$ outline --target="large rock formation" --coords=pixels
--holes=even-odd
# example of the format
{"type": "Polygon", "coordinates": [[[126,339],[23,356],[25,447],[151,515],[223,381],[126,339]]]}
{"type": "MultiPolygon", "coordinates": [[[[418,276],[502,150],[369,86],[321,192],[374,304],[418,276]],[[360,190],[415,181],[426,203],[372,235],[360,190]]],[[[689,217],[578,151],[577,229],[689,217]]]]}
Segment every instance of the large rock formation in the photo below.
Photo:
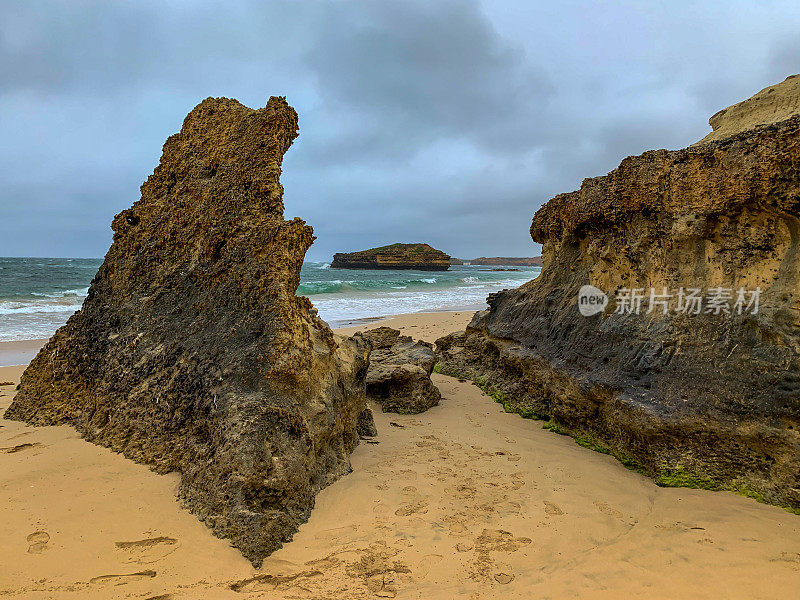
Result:
{"type": "Polygon", "coordinates": [[[438,404],[441,398],[441,393],[431,380],[430,376],[434,368],[435,356],[432,344],[422,341],[415,341],[409,336],[402,336],[398,330],[387,327],[379,327],[362,334],[364,339],[370,343],[369,367],[366,376],[366,389],[368,396],[380,404],[384,412],[393,412],[403,414],[415,414],[423,412],[438,404]]]}
{"type": "MultiPolygon", "coordinates": [[[[467,330],[436,342],[444,372],[470,374],[507,404],[507,408],[528,416],[548,416],[585,443],[614,454],[666,484],[733,489],[772,503],[800,507],[800,336],[798,313],[800,294],[800,115],[790,113],[781,121],[762,124],[760,118],[739,118],[747,129],[679,151],[658,150],[627,158],[609,175],[585,180],[580,190],[554,197],[534,215],[531,237],[544,245],[544,269],[537,279],[517,289],[490,295],[489,310],[477,313],[467,330]],[[582,316],[577,303],[580,289],[587,283],[610,294],[605,308],[599,295],[594,316],[582,316]],[[700,314],[677,310],[681,287],[685,296],[695,287],[704,301],[700,314]],[[638,314],[624,300],[638,287],[645,299],[638,314]],[[761,288],[759,309],[750,303],[761,288]],[[650,312],[650,288],[656,291],[650,312]],[[736,305],[741,288],[745,303],[736,305]],[[666,287],[673,298],[660,297],[666,287]]],[[[749,101],[756,115],[759,102],[749,101]]]]}
{"type": "Polygon", "coordinates": [[[88,439],[150,465],[159,472],[180,471],[180,493],[186,505],[220,536],[229,538],[255,565],[289,538],[309,515],[316,492],[350,470],[348,455],[357,442],[356,421],[365,406],[364,380],[369,346],[359,338],[338,340],[304,297],[295,297],[305,252],[313,241],[312,229],[299,219],[284,221],[280,176],[282,159],[297,134],[297,115],[282,97],[272,97],[265,108],[254,111],[229,98],[206,99],[189,113],[180,132],[166,140],[159,166],[141,187],[141,199],[113,219],[114,241],[89,290],[84,306],[53,337],[23,374],[18,394],[5,416],[38,425],[71,424],[88,439]]]}
{"type": "Polygon", "coordinates": [[[390,245],[352,253],[335,253],[330,268],[361,269],[401,269],[435,271],[447,270],[450,265],[450,256],[424,243],[406,244],[396,243],[390,245]]]}

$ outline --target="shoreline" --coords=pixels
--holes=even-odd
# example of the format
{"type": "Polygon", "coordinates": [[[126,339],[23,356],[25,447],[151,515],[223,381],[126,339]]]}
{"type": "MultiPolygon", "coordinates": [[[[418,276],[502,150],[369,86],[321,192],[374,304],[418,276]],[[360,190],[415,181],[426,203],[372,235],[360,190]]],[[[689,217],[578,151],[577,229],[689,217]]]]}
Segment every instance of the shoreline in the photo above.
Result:
{"type": "Polygon", "coordinates": [[[422,312],[392,315],[382,317],[359,319],[360,322],[333,328],[334,333],[341,335],[352,335],[357,332],[384,326],[400,330],[403,335],[409,335],[415,339],[427,341],[432,343],[440,337],[459,330],[463,331],[477,310],[469,309],[465,310],[426,312],[422,312]]]}
{"type": "Polygon", "coordinates": [[[50,339],[37,339],[4,341],[0,341],[0,367],[26,366],[36,355],[39,351],[50,339]]]}
{"type": "Polygon", "coordinates": [[[434,310],[422,310],[410,313],[403,313],[347,319],[336,320],[328,322],[329,326],[335,331],[342,329],[352,329],[357,327],[366,326],[376,323],[394,319],[412,317],[420,315],[434,315],[458,313],[468,313],[473,314],[478,311],[487,309],[488,305],[484,302],[479,304],[471,304],[443,310],[438,309],[434,310]]]}
{"type": "MultiPolygon", "coordinates": [[[[389,326],[400,330],[407,335],[433,342],[437,338],[452,332],[447,329],[463,322],[462,330],[471,319],[473,314],[482,307],[459,310],[409,313],[376,317],[367,317],[343,322],[335,327],[331,324],[331,329],[338,334],[352,335],[353,333],[378,326],[389,326]],[[423,338],[422,334],[436,336],[432,339],[423,338]]],[[[39,338],[23,340],[0,341],[0,367],[26,366],[50,339],[39,338]]]]}

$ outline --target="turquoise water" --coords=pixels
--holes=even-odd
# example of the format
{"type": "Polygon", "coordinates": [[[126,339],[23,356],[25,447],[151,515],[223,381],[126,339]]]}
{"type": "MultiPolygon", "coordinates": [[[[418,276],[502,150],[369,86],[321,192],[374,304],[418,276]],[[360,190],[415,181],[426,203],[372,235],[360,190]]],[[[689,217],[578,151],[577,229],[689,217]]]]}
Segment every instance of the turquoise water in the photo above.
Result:
{"type": "MultiPolygon", "coordinates": [[[[516,267],[519,271],[491,271],[489,267],[455,266],[444,272],[414,271],[379,271],[330,269],[327,263],[306,262],[303,267],[298,295],[309,296],[322,317],[334,327],[376,317],[424,311],[472,309],[482,308],[487,294],[505,288],[516,287],[538,275],[539,268],[516,267]]],[[[0,258],[0,341],[48,338],[82,305],[90,283],[102,261],[98,259],[60,258],[0,258]]]]}
{"type": "Polygon", "coordinates": [[[416,312],[473,309],[483,308],[488,294],[502,289],[517,287],[537,276],[541,269],[537,267],[512,267],[519,271],[493,271],[484,266],[451,266],[448,271],[366,270],[330,269],[326,263],[304,263],[298,294],[309,296],[323,318],[336,328],[367,318],[416,312]]]}

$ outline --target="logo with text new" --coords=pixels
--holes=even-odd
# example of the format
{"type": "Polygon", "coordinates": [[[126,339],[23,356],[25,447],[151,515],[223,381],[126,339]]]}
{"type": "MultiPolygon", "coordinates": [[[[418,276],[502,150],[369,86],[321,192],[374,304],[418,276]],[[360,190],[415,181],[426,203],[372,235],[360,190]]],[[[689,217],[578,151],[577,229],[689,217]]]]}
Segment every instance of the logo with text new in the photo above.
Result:
{"type": "Polygon", "coordinates": [[[591,285],[585,285],[580,288],[578,296],[578,307],[580,314],[586,317],[601,313],[607,305],[609,300],[607,295],[603,291],[596,287],[591,285]]]}

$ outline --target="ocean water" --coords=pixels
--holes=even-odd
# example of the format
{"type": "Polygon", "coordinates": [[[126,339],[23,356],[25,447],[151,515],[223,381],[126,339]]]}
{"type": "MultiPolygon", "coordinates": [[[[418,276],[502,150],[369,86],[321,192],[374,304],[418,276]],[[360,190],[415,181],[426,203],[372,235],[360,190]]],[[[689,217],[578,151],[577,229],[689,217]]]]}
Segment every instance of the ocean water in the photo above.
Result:
{"type": "Polygon", "coordinates": [[[88,287],[102,261],[98,259],[62,258],[0,258],[0,341],[48,338],[76,311],[80,308],[88,291],[88,287]]]}
{"type": "Polygon", "coordinates": [[[327,263],[307,263],[303,266],[298,294],[308,296],[318,310],[321,317],[334,327],[345,326],[364,319],[407,313],[461,310],[478,310],[486,306],[485,300],[489,293],[517,287],[539,275],[540,267],[509,267],[520,271],[491,271],[493,267],[477,266],[453,266],[447,271],[371,270],[330,269],[327,263]]]}
{"type": "MultiPolygon", "coordinates": [[[[301,272],[301,283],[296,294],[308,296],[319,311],[320,316],[335,328],[368,319],[412,312],[455,310],[476,310],[485,306],[485,299],[488,293],[518,286],[536,277],[541,269],[533,267],[512,267],[520,271],[491,271],[491,267],[471,266],[453,266],[449,271],[441,272],[394,270],[379,271],[330,269],[328,263],[306,262],[301,272]]],[[[83,304],[90,283],[102,261],[98,259],[64,258],[0,258],[0,341],[48,338],[83,304]]]]}

